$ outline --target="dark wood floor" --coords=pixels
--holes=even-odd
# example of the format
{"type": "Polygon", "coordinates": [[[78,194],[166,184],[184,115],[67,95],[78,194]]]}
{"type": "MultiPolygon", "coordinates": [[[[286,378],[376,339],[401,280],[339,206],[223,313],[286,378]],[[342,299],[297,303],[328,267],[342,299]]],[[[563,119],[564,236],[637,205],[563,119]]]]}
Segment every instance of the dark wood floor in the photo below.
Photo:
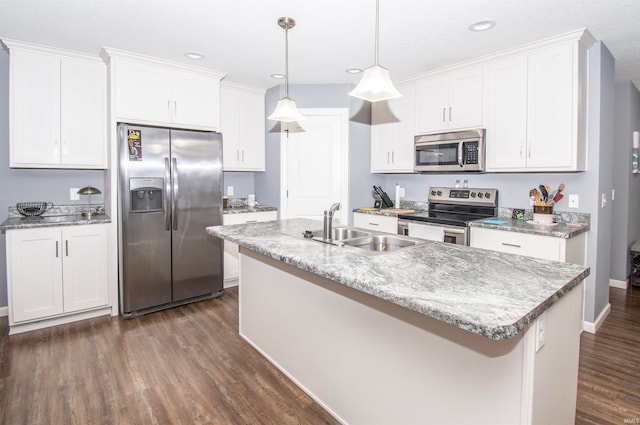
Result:
{"type": "Polygon", "coordinates": [[[335,420],[238,336],[238,293],[236,289],[227,290],[222,297],[152,314],[136,319],[100,318],[7,337],[7,321],[4,317],[0,326],[0,424],[14,425],[61,424],[163,424],[337,424],[335,420]]]}
{"type": "Polygon", "coordinates": [[[632,288],[628,290],[611,288],[610,293],[611,312],[596,334],[583,333],[581,340],[581,347],[576,420],[576,424],[584,425],[627,424],[640,424],[640,288],[632,288]]]}
{"type": "MultiPolygon", "coordinates": [[[[238,336],[238,294],[236,288],[229,290],[220,298],[181,307],[126,321],[118,318],[101,318],[8,337],[6,318],[0,319],[0,424],[79,424],[337,424],[335,420],[238,336]]],[[[613,424],[640,423],[640,289],[629,290],[611,289],[612,311],[596,336],[584,332],[582,336],[576,424],[613,424]]]]}

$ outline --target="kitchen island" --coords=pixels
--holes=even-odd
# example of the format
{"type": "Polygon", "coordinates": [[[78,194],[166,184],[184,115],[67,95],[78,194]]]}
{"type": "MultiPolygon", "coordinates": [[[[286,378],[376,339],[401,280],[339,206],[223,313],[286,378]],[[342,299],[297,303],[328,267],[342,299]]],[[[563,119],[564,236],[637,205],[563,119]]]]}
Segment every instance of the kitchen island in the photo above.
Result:
{"type": "Polygon", "coordinates": [[[352,247],[341,247],[302,238],[304,230],[319,230],[323,223],[303,218],[262,223],[206,228],[209,233],[240,245],[240,334],[338,419],[349,424],[482,423],[491,424],[572,423],[575,413],[579,344],[582,319],[582,281],[590,271],[585,267],[429,241],[416,246],[385,253],[373,253],[352,247]]]}

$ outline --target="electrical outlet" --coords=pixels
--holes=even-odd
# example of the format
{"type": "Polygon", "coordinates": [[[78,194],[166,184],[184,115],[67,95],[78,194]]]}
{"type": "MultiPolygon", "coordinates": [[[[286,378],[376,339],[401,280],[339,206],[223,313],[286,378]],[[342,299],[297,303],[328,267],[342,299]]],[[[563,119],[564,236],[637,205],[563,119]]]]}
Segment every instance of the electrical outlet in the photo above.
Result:
{"type": "Polygon", "coordinates": [[[234,187],[232,186],[228,186],[227,189],[227,195],[229,196],[233,196],[234,194],[234,187]]]}
{"type": "Polygon", "coordinates": [[[70,188],[70,200],[74,201],[75,200],[80,200],[80,196],[78,193],[79,188],[70,188]]]}
{"type": "Polygon", "coordinates": [[[606,208],[607,204],[607,200],[606,193],[603,193],[601,196],[601,208],[606,208]]]}
{"type": "Polygon", "coordinates": [[[399,188],[399,196],[401,197],[405,197],[405,188],[401,188],[403,187],[399,188]]]}
{"type": "Polygon", "coordinates": [[[579,208],[579,196],[576,194],[570,194],[569,196],[569,200],[568,207],[571,208],[579,208]]]}
{"type": "Polygon", "coordinates": [[[545,345],[546,335],[546,323],[545,316],[543,313],[536,322],[535,329],[535,351],[537,352],[545,345]]]}

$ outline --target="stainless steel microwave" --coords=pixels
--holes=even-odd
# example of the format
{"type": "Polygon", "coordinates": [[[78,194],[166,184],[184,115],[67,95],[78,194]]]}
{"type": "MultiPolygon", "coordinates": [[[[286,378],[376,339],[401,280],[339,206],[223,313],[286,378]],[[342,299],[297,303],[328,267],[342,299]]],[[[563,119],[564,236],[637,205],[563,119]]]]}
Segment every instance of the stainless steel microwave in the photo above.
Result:
{"type": "Polygon", "coordinates": [[[469,130],[415,136],[415,172],[483,172],[485,165],[485,129],[473,129],[469,130]]]}

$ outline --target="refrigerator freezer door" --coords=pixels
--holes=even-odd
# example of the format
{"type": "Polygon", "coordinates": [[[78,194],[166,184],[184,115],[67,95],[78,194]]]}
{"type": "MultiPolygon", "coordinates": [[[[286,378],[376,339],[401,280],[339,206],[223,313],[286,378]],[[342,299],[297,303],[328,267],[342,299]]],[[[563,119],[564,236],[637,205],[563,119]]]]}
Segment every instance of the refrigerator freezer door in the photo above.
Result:
{"type": "Polygon", "coordinates": [[[119,125],[120,154],[120,176],[121,252],[121,307],[124,314],[171,302],[171,232],[165,229],[165,209],[167,192],[165,188],[165,158],[170,158],[170,130],[137,126],[119,125]],[[159,195],[164,198],[160,201],[156,199],[159,195]]]}
{"type": "Polygon", "coordinates": [[[214,133],[171,130],[172,153],[173,209],[172,225],[173,231],[172,251],[173,265],[173,302],[197,296],[219,292],[223,287],[223,272],[222,268],[223,248],[222,240],[208,235],[204,228],[209,226],[222,224],[222,138],[220,134],[214,133]]]}

